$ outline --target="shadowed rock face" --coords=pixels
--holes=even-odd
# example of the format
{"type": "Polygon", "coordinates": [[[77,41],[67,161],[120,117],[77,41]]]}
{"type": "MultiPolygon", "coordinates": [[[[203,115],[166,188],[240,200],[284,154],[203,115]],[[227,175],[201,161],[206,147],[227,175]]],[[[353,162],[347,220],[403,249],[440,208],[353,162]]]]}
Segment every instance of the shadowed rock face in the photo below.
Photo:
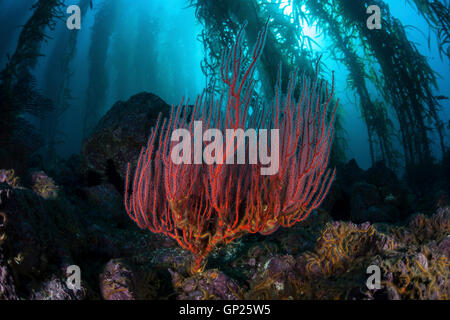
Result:
{"type": "Polygon", "coordinates": [[[347,164],[338,166],[336,180],[331,188],[329,193],[321,208],[328,211],[334,220],[349,220],[355,223],[363,223],[368,221],[372,223],[379,222],[389,222],[391,223],[403,220],[410,216],[414,211],[410,190],[399,180],[394,172],[385,166],[383,162],[376,162],[372,167],[365,171],[359,168],[355,160],[351,160],[347,164]]]}
{"type": "Polygon", "coordinates": [[[16,300],[19,298],[17,297],[14,283],[13,278],[10,273],[10,271],[6,264],[5,258],[2,251],[1,246],[0,248],[0,300],[16,300]]]}
{"type": "Polygon", "coordinates": [[[128,161],[132,164],[132,171],[141,149],[146,143],[151,129],[156,123],[159,113],[161,113],[163,118],[169,116],[170,110],[170,106],[157,96],[150,93],[141,93],[132,97],[126,102],[119,101],[112,107],[100,121],[90,136],[83,142],[82,153],[82,166],[81,171],[86,176],[96,176],[100,178],[99,180],[107,180],[122,190],[123,184],[119,186],[125,177],[128,161]]]}

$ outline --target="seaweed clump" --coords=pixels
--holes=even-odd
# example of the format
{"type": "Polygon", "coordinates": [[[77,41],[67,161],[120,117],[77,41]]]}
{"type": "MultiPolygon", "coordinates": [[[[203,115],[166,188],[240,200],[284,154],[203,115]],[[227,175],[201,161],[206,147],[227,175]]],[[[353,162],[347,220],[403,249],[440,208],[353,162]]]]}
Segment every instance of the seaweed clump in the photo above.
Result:
{"type": "Polygon", "coordinates": [[[30,115],[40,118],[54,108],[52,101],[41,94],[37,88],[32,71],[41,55],[39,51],[42,42],[48,40],[45,34],[46,28],[54,29],[57,21],[62,15],[61,9],[64,4],[62,0],[40,0],[32,6],[33,14],[23,27],[19,37],[18,44],[13,55],[8,57],[7,65],[0,73],[0,108],[2,112],[0,119],[0,142],[8,156],[4,153],[0,157],[0,166],[15,167],[17,171],[26,165],[27,157],[39,149],[43,142],[29,120],[30,115]],[[4,163],[9,159],[11,163],[4,163]]]}

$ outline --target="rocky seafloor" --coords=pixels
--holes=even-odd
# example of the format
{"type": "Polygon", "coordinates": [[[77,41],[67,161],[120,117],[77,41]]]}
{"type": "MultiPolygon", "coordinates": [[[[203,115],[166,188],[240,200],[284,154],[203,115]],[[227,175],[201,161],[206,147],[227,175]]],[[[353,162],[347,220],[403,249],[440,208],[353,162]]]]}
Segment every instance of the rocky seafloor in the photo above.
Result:
{"type": "Polygon", "coordinates": [[[338,299],[448,299],[450,295],[449,277],[450,265],[450,208],[446,200],[448,189],[445,165],[433,182],[430,175],[424,175],[422,184],[401,180],[380,162],[367,170],[360,169],[354,160],[337,167],[337,178],[322,208],[312,213],[307,220],[288,229],[281,228],[269,236],[252,235],[241,238],[211,253],[205,271],[193,276],[188,273],[191,255],[178,247],[174,240],[139,229],[128,217],[123,206],[124,176],[127,162],[135,161],[159,112],[167,115],[170,107],[155,95],[142,93],[125,102],[119,102],[105,115],[89,138],[84,141],[82,154],[48,165],[36,157],[16,170],[8,168],[0,169],[0,299],[107,299],[338,299]],[[79,289],[68,288],[66,269],[72,265],[80,266],[82,283],[79,289]],[[369,289],[366,284],[368,277],[367,268],[373,264],[381,269],[381,282],[379,288],[369,289]]]}

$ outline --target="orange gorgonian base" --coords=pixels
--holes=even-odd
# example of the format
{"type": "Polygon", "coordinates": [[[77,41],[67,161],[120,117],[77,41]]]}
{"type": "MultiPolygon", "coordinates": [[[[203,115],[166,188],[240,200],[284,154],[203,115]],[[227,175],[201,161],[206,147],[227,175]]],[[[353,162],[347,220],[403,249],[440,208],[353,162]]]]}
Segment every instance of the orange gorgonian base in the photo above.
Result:
{"type": "MultiPolygon", "coordinates": [[[[125,192],[125,205],[128,215],[141,229],[146,228],[155,233],[162,233],[176,240],[181,247],[192,252],[195,257],[191,266],[191,273],[201,272],[206,264],[206,258],[211,251],[220,244],[226,244],[248,233],[270,234],[280,226],[290,227],[306,218],[324,199],[334,178],[335,172],[327,169],[333,134],[333,125],[337,102],[329,113],[328,108],[332,103],[334,80],[330,93],[326,83],[318,79],[316,67],[315,79],[310,80],[303,76],[298,101],[294,98],[297,72],[291,73],[286,95],[282,96],[280,79],[276,84],[274,101],[269,107],[256,100],[254,73],[264,45],[268,25],[260,32],[249,63],[243,63],[242,50],[243,27],[239,32],[232,50],[223,54],[221,66],[221,77],[224,87],[219,99],[213,96],[206,98],[205,92],[198,97],[192,112],[188,117],[187,105],[180,104],[177,108],[172,107],[170,118],[159,121],[152,130],[146,147],[142,148],[132,182],[130,176],[130,164],[128,164],[125,192]],[[193,134],[193,123],[198,120],[203,122],[203,131],[214,128],[224,131],[228,129],[279,129],[279,169],[276,175],[261,175],[262,164],[173,164],[170,154],[175,144],[170,138],[172,131],[181,127],[193,134]]],[[[225,151],[237,152],[230,149],[225,145],[225,151]]]]}

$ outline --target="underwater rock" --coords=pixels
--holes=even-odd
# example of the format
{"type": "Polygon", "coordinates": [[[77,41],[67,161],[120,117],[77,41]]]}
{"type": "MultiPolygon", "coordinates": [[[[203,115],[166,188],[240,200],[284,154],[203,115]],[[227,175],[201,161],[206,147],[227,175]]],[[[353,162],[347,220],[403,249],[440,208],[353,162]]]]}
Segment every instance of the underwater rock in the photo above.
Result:
{"type": "Polygon", "coordinates": [[[122,260],[118,259],[113,259],[108,262],[105,267],[103,272],[100,276],[100,286],[101,292],[103,299],[108,300],[135,300],[136,296],[134,287],[135,277],[131,270],[122,260]]]}
{"type": "MultiPolygon", "coordinates": [[[[351,206],[351,217],[353,222],[360,223],[370,221],[380,221],[380,217],[375,216],[371,216],[370,213],[375,214],[375,209],[370,212],[370,208],[381,204],[382,200],[377,188],[375,185],[369,184],[364,182],[360,182],[353,185],[351,192],[351,198],[350,202],[351,206]]],[[[376,212],[379,214],[381,212],[376,212]]]]}
{"type": "Polygon", "coordinates": [[[439,208],[435,214],[430,217],[420,214],[414,215],[410,220],[408,224],[408,230],[403,230],[406,232],[397,235],[402,243],[407,244],[421,245],[422,244],[432,240],[440,242],[448,238],[450,231],[450,207],[446,207],[444,208],[439,208]]]}
{"type": "MultiPolygon", "coordinates": [[[[176,293],[179,299],[412,299],[446,299],[449,295],[450,207],[441,207],[432,215],[416,214],[403,224],[371,223],[358,224],[333,220],[325,210],[315,210],[302,224],[286,229],[282,228],[267,237],[256,239],[241,239],[211,255],[211,269],[192,276],[187,275],[192,255],[178,247],[175,241],[165,236],[145,233],[127,225],[120,194],[112,184],[100,184],[96,186],[78,188],[78,193],[69,197],[66,188],[56,199],[48,201],[34,191],[18,185],[18,180],[13,171],[0,171],[0,190],[8,191],[9,198],[0,207],[0,299],[88,299],[94,297],[109,299],[166,299],[176,293]],[[81,260],[84,281],[81,291],[74,292],[67,288],[62,269],[81,260]],[[365,284],[367,278],[366,267],[373,264],[381,267],[383,288],[369,291],[365,284]],[[100,276],[97,270],[103,266],[104,270],[100,276]],[[93,291],[88,288],[101,288],[93,291]]],[[[372,204],[367,211],[386,206],[386,201],[374,190],[380,190],[378,186],[361,181],[354,184],[355,190],[361,186],[362,191],[355,196],[363,205],[372,204]]],[[[38,177],[46,181],[47,174],[39,173],[38,177]]]]}
{"type": "Polygon", "coordinates": [[[446,257],[432,254],[425,245],[420,252],[416,253],[412,250],[408,250],[408,252],[400,252],[394,251],[390,253],[382,260],[374,263],[380,267],[382,271],[382,289],[387,290],[388,298],[394,300],[400,299],[431,300],[442,299],[446,300],[450,295],[450,288],[449,284],[450,276],[450,262],[446,257]]]}
{"type": "Polygon", "coordinates": [[[359,225],[346,222],[331,222],[326,225],[317,241],[313,251],[303,253],[296,258],[296,268],[302,277],[313,279],[330,277],[339,275],[348,271],[354,266],[359,267],[358,262],[386,250],[395,248],[395,242],[387,236],[378,232],[373,225],[366,223],[359,225]]]}
{"type": "Polygon", "coordinates": [[[231,269],[228,271],[232,271],[240,273],[244,278],[250,281],[256,278],[261,270],[265,270],[267,266],[267,262],[274,257],[278,249],[273,243],[262,242],[253,245],[249,247],[246,253],[231,261],[231,269]]]}
{"type": "Polygon", "coordinates": [[[284,293],[289,286],[289,283],[295,281],[296,275],[296,261],[294,257],[290,255],[276,255],[265,262],[262,269],[261,267],[250,282],[250,289],[247,294],[247,298],[252,299],[270,299],[272,298],[279,299],[284,293]]]}
{"type": "Polygon", "coordinates": [[[332,219],[326,210],[319,209],[311,212],[311,214],[302,223],[289,228],[283,228],[273,234],[268,236],[267,240],[279,243],[279,245],[283,251],[293,255],[313,248],[317,238],[324,225],[333,220],[332,219]]]}
{"type": "Polygon", "coordinates": [[[20,179],[19,177],[15,175],[15,171],[12,169],[8,170],[2,169],[0,171],[0,183],[5,183],[11,187],[18,187],[20,183],[20,179]]]}
{"type": "Polygon", "coordinates": [[[170,110],[170,106],[157,96],[150,93],[141,93],[131,97],[127,102],[119,101],[113,106],[100,121],[90,136],[83,142],[82,153],[82,166],[81,171],[84,175],[97,176],[101,178],[100,180],[107,181],[112,183],[121,190],[123,189],[123,181],[116,181],[125,178],[128,162],[135,164],[142,146],[146,144],[151,127],[155,125],[160,111],[163,117],[168,117],[170,110]]]}
{"type": "Polygon", "coordinates": [[[363,182],[359,182],[354,185],[351,192],[350,204],[351,208],[351,220],[356,223],[371,222],[371,223],[380,222],[394,222],[399,218],[400,213],[397,207],[392,203],[395,199],[394,196],[383,198],[377,186],[363,182]]]}
{"type": "Polygon", "coordinates": [[[67,217],[68,208],[61,204],[57,200],[48,202],[35,192],[25,188],[17,187],[14,188],[8,201],[2,210],[2,216],[7,216],[7,225],[1,228],[2,245],[5,249],[4,258],[14,277],[14,281],[22,288],[20,296],[26,298],[32,298],[34,288],[40,284],[45,287],[44,282],[55,275],[55,271],[59,270],[62,266],[73,264],[70,252],[71,248],[75,248],[80,239],[64,231],[77,227],[77,223],[67,217]],[[28,284],[33,283],[37,285],[32,287],[28,284]]]}
{"type": "Polygon", "coordinates": [[[242,298],[240,295],[240,289],[237,283],[222,272],[216,269],[213,269],[185,278],[181,274],[168,269],[172,277],[172,283],[178,294],[178,300],[214,300],[218,299],[223,300],[237,300],[242,298]]]}
{"type": "Polygon", "coordinates": [[[438,251],[444,255],[450,260],[450,235],[449,235],[439,244],[438,249],[438,251]]]}
{"type": "Polygon", "coordinates": [[[82,292],[70,292],[65,283],[64,277],[55,276],[58,272],[55,267],[71,260],[69,254],[61,248],[57,229],[49,214],[41,197],[31,190],[15,187],[9,199],[0,215],[0,278],[2,294],[6,300],[18,298],[17,289],[13,284],[20,286],[20,298],[31,299],[80,299],[84,297],[82,292]]]}
{"type": "MultiPolygon", "coordinates": [[[[192,254],[179,249],[174,243],[171,243],[172,248],[165,248],[161,247],[153,252],[151,260],[152,264],[161,268],[167,269],[169,268],[175,272],[183,273],[188,270],[192,259],[192,254]]],[[[159,240],[164,244],[165,243],[164,239],[159,240]]]]}
{"type": "Polygon", "coordinates": [[[433,299],[447,300],[450,295],[450,264],[448,253],[450,226],[450,208],[440,208],[431,218],[421,214],[413,216],[406,226],[391,226],[387,232],[391,233],[390,237],[394,239],[395,245],[382,250],[367,264],[380,266],[382,278],[382,288],[366,292],[374,299],[381,297],[385,299],[395,300],[416,299],[424,300],[433,299]]]}
{"type": "MultiPolygon", "coordinates": [[[[396,221],[402,219],[410,215],[413,211],[410,204],[408,192],[399,180],[394,171],[387,167],[384,162],[378,161],[370,168],[365,172],[366,180],[367,182],[376,186],[383,201],[383,204],[389,212],[387,214],[391,216],[395,222],[396,221]]],[[[392,221],[390,220],[382,220],[385,221],[392,221]]]]}
{"type": "Polygon", "coordinates": [[[44,281],[37,290],[34,291],[31,297],[32,300],[82,300],[86,299],[86,295],[87,289],[82,286],[80,289],[69,289],[64,279],[54,276],[50,280],[44,281]]]}
{"type": "Polygon", "coordinates": [[[409,216],[413,211],[410,202],[410,196],[408,192],[391,169],[387,168],[383,162],[379,161],[366,171],[359,168],[355,160],[348,161],[348,163],[337,168],[337,175],[336,180],[322,206],[322,208],[328,211],[335,220],[350,220],[355,223],[372,222],[396,222],[409,216]]]}
{"type": "Polygon", "coordinates": [[[383,161],[376,161],[365,173],[365,179],[368,183],[373,184],[377,186],[383,186],[388,187],[392,189],[397,189],[400,183],[394,171],[387,167],[383,161]]]}
{"type": "Polygon", "coordinates": [[[332,214],[334,218],[338,220],[343,219],[348,219],[349,215],[349,199],[348,195],[344,193],[342,188],[340,184],[335,181],[332,185],[326,197],[322,203],[320,208],[332,214]]]}
{"type": "Polygon", "coordinates": [[[5,208],[5,212],[8,217],[8,223],[5,229],[7,239],[6,240],[9,245],[9,265],[19,274],[37,276],[39,272],[45,271],[45,260],[44,256],[45,246],[56,248],[56,243],[53,243],[51,234],[55,229],[42,203],[42,198],[32,191],[27,189],[15,189],[8,204],[5,208]]]}
{"type": "Polygon", "coordinates": [[[0,207],[4,206],[6,202],[10,197],[12,189],[7,183],[1,182],[0,183],[0,207]]]}
{"type": "Polygon", "coordinates": [[[118,192],[114,186],[110,184],[102,184],[96,186],[84,188],[83,189],[84,192],[90,205],[98,210],[99,213],[103,216],[108,216],[111,220],[115,220],[124,221],[127,217],[124,210],[123,205],[122,195],[118,192]]]}
{"type": "Polygon", "coordinates": [[[342,166],[337,168],[337,174],[336,183],[340,184],[346,193],[350,193],[352,187],[355,183],[360,182],[365,180],[365,172],[358,165],[355,159],[351,159],[349,162],[342,166]]]}
{"type": "Polygon", "coordinates": [[[38,194],[45,199],[49,199],[52,200],[57,198],[58,194],[59,187],[55,183],[53,179],[48,176],[44,171],[40,171],[32,173],[31,177],[32,185],[32,189],[38,194]]]}
{"type": "Polygon", "coordinates": [[[1,241],[0,242],[0,300],[17,300],[18,298],[16,293],[14,281],[10,271],[6,263],[5,256],[4,258],[3,251],[1,241]]]}
{"type": "Polygon", "coordinates": [[[354,158],[347,163],[338,165],[336,169],[336,178],[330,189],[329,193],[322,204],[321,208],[328,211],[335,220],[350,220],[350,196],[352,188],[355,183],[364,181],[364,172],[358,165],[354,158]]]}
{"type": "Polygon", "coordinates": [[[79,173],[81,162],[81,156],[78,154],[73,154],[68,158],[66,159],[58,157],[49,163],[45,163],[41,155],[34,155],[33,161],[30,165],[30,171],[34,172],[42,170],[49,176],[54,180],[57,185],[66,187],[73,187],[80,183],[80,178],[79,173]]]}
{"type": "Polygon", "coordinates": [[[281,256],[278,255],[269,260],[266,264],[267,266],[267,270],[271,276],[275,277],[275,276],[286,273],[292,273],[294,269],[295,265],[295,260],[291,255],[287,255],[281,256]]]}

